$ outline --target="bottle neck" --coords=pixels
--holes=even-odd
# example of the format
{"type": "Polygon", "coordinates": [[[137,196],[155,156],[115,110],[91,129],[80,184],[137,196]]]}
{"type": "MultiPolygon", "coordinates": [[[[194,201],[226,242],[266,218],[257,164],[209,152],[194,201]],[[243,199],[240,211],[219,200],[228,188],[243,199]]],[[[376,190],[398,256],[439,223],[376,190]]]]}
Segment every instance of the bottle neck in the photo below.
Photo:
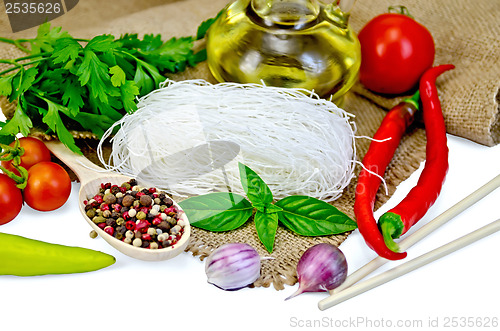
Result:
{"type": "Polygon", "coordinates": [[[341,28],[347,28],[349,16],[349,12],[345,12],[338,6],[336,1],[325,5],[317,0],[251,0],[248,8],[248,12],[259,24],[270,27],[288,28],[298,30],[311,26],[317,23],[321,20],[327,19],[336,25],[341,28]]]}
{"type": "Polygon", "coordinates": [[[251,0],[251,9],[262,21],[265,25],[270,26],[278,25],[281,26],[303,26],[317,19],[320,12],[321,8],[317,0],[251,0]]]}

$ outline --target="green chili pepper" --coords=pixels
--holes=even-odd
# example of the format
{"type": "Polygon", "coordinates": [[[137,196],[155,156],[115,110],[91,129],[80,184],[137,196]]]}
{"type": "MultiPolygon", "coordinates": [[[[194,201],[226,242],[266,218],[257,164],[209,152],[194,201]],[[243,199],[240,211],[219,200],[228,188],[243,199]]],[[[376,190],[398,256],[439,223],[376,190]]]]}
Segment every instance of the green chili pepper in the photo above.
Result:
{"type": "Polygon", "coordinates": [[[116,260],[113,256],[97,251],[80,247],[74,247],[44,242],[10,234],[0,233],[0,275],[31,276],[53,274],[63,274],[89,272],[101,269],[113,264],[116,260]]]}

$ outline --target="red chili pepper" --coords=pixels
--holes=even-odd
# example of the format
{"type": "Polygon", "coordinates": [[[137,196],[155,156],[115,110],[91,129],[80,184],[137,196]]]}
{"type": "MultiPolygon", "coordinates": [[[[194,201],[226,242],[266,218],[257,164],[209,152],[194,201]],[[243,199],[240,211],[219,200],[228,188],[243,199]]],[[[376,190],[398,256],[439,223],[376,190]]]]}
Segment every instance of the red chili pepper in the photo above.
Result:
{"type": "Polygon", "coordinates": [[[405,100],[394,107],[386,114],[379,128],[373,137],[374,141],[370,144],[369,148],[363,159],[363,168],[360,172],[356,188],[355,197],[354,210],[357,221],[358,228],[369,247],[382,257],[393,260],[401,259],[406,257],[406,253],[398,253],[391,250],[387,247],[374,217],[373,210],[377,192],[380,186],[381,179],[396,150],[399,145],[401,139],[408,127],[413,121],[414,115],[418,109],[419,91],[411,98],[405,100]]]}
{"type": "Polygon", "coordinates": [[[421,78],[419,87],[423,109],[423,116],[426,133],[427,142],[426,147],[426,162],[417,184],[399,204],[380,217],[379,221],[379,225],[386,244],[392,251],[398,251],[400,247],[392,240],[404,234],[425,215],[428,210],[434,203],[439,195],[448,170],[448,151],[445,124],[435,83],[437,77],[445,71],[453,69],[454,65],[449,64],[434,67],[426,71],[421,78]]]}

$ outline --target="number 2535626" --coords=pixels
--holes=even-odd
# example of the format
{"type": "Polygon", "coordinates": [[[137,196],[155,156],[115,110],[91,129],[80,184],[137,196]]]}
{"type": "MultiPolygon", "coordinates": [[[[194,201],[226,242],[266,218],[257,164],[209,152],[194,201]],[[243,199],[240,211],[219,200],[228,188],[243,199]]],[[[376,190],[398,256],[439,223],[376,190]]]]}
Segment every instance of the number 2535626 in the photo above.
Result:
{"type": "Polygon", "coordinates": [[[61,13],[63,9],[60,2],[49,3],[51,2],[40,3],[26,2],[6,2],[5,5],[6,13],[9,14],[56,14],[61,13]]]}

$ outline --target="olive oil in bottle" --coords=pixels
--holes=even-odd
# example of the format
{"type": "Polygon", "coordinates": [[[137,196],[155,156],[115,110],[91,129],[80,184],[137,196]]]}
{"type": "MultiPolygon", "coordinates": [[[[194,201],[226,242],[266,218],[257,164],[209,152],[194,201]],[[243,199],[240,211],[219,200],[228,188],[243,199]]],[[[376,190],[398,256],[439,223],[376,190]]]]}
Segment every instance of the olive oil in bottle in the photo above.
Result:
{"type": "Polygon", "coordinates": [[[216,20],[208,31],[207,42],[208,65],[215,78],[220,82],[229,81],[243,83],[254,83],[280,87],[301,88],[314,91],[321,96],[332,95],[332,100],[338,104],[342,102],[342,97],[356,81],[361,61],[360,46],[357,37],[348,24],[349,13],[341,11],[339,7],[333,4],[325,5],[315,0],[237,0],[226,7],[222,15],[216,20]]]}

